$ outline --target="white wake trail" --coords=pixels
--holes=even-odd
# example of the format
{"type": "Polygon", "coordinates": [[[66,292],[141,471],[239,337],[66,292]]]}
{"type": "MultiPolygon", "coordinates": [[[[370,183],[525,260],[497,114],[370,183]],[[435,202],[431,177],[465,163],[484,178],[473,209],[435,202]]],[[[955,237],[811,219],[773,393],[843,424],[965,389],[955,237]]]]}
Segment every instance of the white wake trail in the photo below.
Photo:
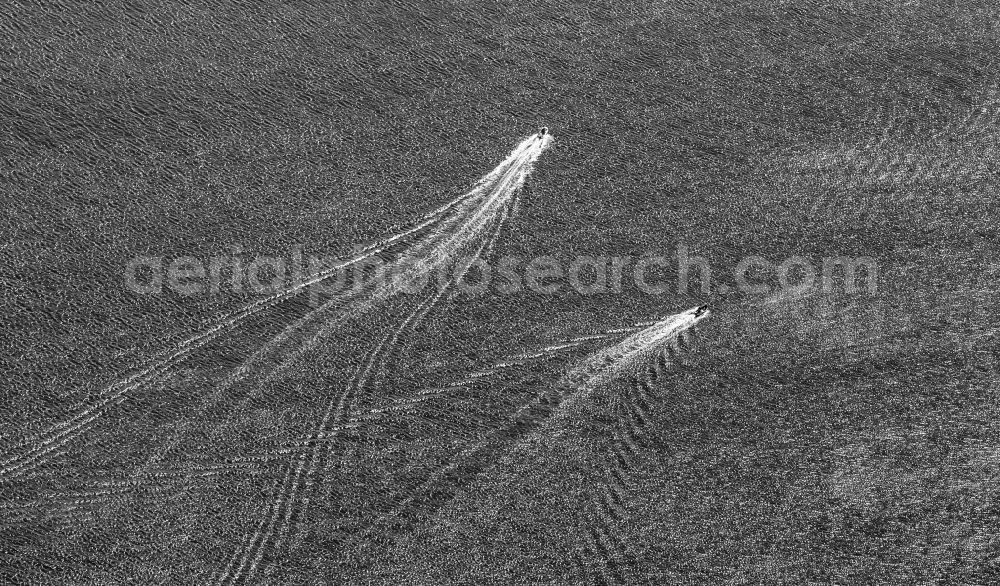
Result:
{"type": "MultiPolygon", "coordinates": [[[[146,366],[103,390],[96,400],[65,420],[54,424],[44,431],[26,438],[10,457],[0,462],[0,482],[16,479],[51,459],[59,449],[80,435],[108,409],[127,399],[127,395],[136,389],[154,384],[169,375],[169,370],[220,335],[233,329],[250,317],[297,294],[303,290],[324,280],[343,268],[367,260],[407,237],[441,221],[447,213],[460,204],[486,194],[496,197],[502,195],[489,187],[498,180],[509,180],[511,168],[519,170],[517,186],[522,183],[531,165],[552,139],[548,135],[543,139],[533,136],[521,142],[500,165],[480,180],[473,190],[456,198],[423,216],[415,226],[374,243],[351,258],[326,269],[289,289],[254,302],[237,311],[224,315],[218,323],[179,343],[173,350],[162,353],[147,362],[146,366]]],[[[494,202],[489,197],[485,206],[477,206],[476,217],[494,202]]],[[[245,371],[238,371],[226,387],[245,376],[245,371]]],[[[289,335],[287,330],[278,336],[282,342],[289,335]]],[[[215,393],[212,403],[222,394],[215,393]]],[[[437,250],[434,256],[445,257],[437,250]]],[[[272,341],[267,348],[273,347],[277,342],[272,341]]],[[[259,351],[251,359],[261,356],[259,351]]]]}

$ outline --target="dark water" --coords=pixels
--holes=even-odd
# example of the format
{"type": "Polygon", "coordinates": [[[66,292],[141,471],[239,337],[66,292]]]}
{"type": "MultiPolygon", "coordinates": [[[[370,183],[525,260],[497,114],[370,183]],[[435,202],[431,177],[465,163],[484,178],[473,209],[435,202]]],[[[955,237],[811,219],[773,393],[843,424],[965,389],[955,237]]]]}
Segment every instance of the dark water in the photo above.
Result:
{"type": "Polygon", "coordinates": [[[649,296],[628,284],[622,293],[498,294],[444,301],[392,354],[370,397],[395,398],[446,385],[518,353],[710,303],[714,315],[698,333],[699,345],[641,394],[634,381],[619,381],[462,470],[463,477],[416,489],[519,405],[553,385],[589,348],[518,368],[464,393],[444,394],[397,426],[332,443],[302,502],[273,513],[271,495],[300,461],[279,450],[309,435],[333,390],[342,388],[376,343],[413,311],[420,298],[403,299],[326,337],[284,376],[264,384],[264,367],[205,413],[197,409],[248,356],[312,308],[302,297],[275,306],[172,368],[161,381],[102,413],[96,425],[29,479],[0,481],[0,580],[16,584],[207,583],[270,516],[293,516],[285,545],[264,544],[257,569],[229,580],[279,584],[686,583],[993,583],[997,569],[996,282],[998,227],[994,8],[866,3],[588,3],[280,4],[150,2],[107,6],[10,6],[0,21],[0,169],[5,212],[0,224],[3,307],[0,462],[144,362],[260,296],[223,287],[217,295],[138,294],[125,287],[125,267],[138,256],[210,258],[240,247],[242,257],[288,256],[291,249],[343,256],[462,193],[542,124],[556,137],[522,191],[519,210],[502,229],[494,254],[536,257],[676,255],[678,246],[711,262],[714,287],[649,296]],[[871,257],[878,266],[877,292],[773,296],[720,292],[739,262],[751,254],[779,263],[788,258],[871,257]],[[94,497],[98,483],[120,482],[178,434],[185,437],[163,462],[169,479],[94,497]],[[400,501],[422,498],[390,519],[400,501]]]}

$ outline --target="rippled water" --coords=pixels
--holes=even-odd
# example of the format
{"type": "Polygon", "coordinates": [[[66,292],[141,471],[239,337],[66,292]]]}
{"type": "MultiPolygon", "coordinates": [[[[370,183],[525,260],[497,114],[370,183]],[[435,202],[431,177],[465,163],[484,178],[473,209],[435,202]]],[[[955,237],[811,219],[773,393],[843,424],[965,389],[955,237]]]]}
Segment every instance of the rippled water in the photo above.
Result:
{"type": "Polygon", "coordinates": [[[993,80],[995,9],[864,3],[488,3],[327,5],[151,2],[104,8],[88,5],[11,6],[0,20],[0,181],[5,212],[0,223],[4,385],[0,385],[0,582],[69,584],[224,583],[701,583],[755,582],[918,583],[943,579],[982,584],[996,567],[996,343],[996,126],[1000,105],[993,80]],[[500,294],[447,299],[375,364],[375,390],[359,402],[357,417],[379,420],[336,441],[312,434],[332,392],[344,388],[382,340],[424,307],[411,296],[333,332],[286,375],[219,392],[242,363],[315,308],[304,297],[277,304],[158,374],[156,384],[101,411],[100,421],[60,452],[68,421],[105,399],[108,386],[262,296],[223,285],[216,294],[139,294],[125,286],[126,267],[137,257],[219,256],[288,257],[292,249],[338,258],[394,232],[463,193],[541,125],[557,140],[535,165],[491,250],[498,256],[676,256],[680,248],[712,265],[713,287],[650,295],[629,284],[619,293],[500,294]],[[706,302],[713,310],[691,346],[606,384],[572,409],[540,410],[527,429],[504,428],[511,414],[539,397],[613,338],[599,337],[552,352],[542,349],[660,319],[706,302]],[[876,260],[877,293],[725,293],[735,266],[751,254],[774,262],[848,255],[876,260]],[[303,446],[322,456],[297,493],[311,498],[276,501],[295,481],[303,446]],[[138,483],[130,472],[161,452],[154,482],[138,483]],[[193,433],[167,452],[180,427],[193,433]],[[38,441],[54,448],[35,463],[38,441]],[[274,540],[253,537],[273,524],[274,540]]]}

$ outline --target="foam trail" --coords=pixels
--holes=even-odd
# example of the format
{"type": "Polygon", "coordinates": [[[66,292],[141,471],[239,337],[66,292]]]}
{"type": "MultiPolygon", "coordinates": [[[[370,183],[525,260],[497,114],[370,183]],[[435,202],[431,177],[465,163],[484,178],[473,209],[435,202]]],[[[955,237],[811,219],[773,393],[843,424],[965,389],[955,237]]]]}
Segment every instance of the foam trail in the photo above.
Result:
{"type": "MultiPolygon", "coordinates": [[[[529,139],[522,142],[496,169],[479,181],[473,189],[425,215],[426,220],[405,234],[436,223],[437,227],[413,245],[401,260],[396,263],[420,261],[418,269],[426,273],[437,269],[465,244],[475,239],[495,216],[497,207],[504,209],[513,193],[523,182],[532,164],[548,144],[529,139]],[[445,219],[446,212],[453,212],[453,217],[445,219]],[[419,259],[421,254],[426,255],[430,259],[419,259]]],[[[339,302],[351,301],[351,297],[335,297],[301,318],[257,351],[204,402],[199,413],[218,401],[224,391],[246,377],[252,365],[259,362],[294,332],[331,310],[340,312],[302,345],[264,377],[260,384],[268,384],[280,376],[321,340],[350,318],[369,310],[377,304],[400,292],[399,287],[392,283],[370,283],[364,286],[375,287],[368,295],[346,309],[335,307],[339,302]]],[[[140,476],[153,467],[175,447],[191,426],[193,418],[174,432],[173,436],[152,455],[136,476],[140,476]]],[[[349,262],[359,262],[382,250],[403,235],[396,235],[368,248],[349,262]]],[[[328,272],[348,263],[341,263],[328,272]]],[[[306,286],[319,280],[314,278],[306,286]]]]}
{"type": "MultiPolygon", "coordinates": [[[[481,204],[469,210],[457,210],[455,218],[444,222],[422,242],[418,244],[395,264],[413,263],[416,273],[424,275],[436,270],[455,253],[460,246],[482,231],[483,226],[482,215],[496,208],[497,199],[479,200],[490,185],[487,179],[498,180],[503,170],[512,167],[525,169],[523,175],[506,188],[517,189],[522,184],[532,164],[546,147],[550,140],[540,144],[535,137],[521,143],[498,167],[485,178],[479,181],[474,189],[460,198],[464,202],[481,204]],[[461,226],[448,237],[448,227],[455,231],[455,226],[461,226]]],[[[327,324],[266,378],[265,383],[273,380],[336,327],[340,325],[340,320],[327,324]]],[[[297,324],[281,335],[286,336],[293,329],[299,329],[318,314],[329,309],[339,299],[332,299],[301,319],[297,324]]],[[[504,205],[509,198],[509,193],[508,198],[501,200],[504,205]]]]}
{"type": "MultiPolygon", "coordinates": [[[[696,307],[665,318],[613,345],[593,353],[571,370],[557,382],[553,390],[556,396],[549,397],[559,403],[564,398],[577,399],[598,386],[631,371],[636,371],[645,358],[665,343],[673,343],[679,335],[689,330],[711,315],[710,311],[696,307]]],[[[525,411],[531,408],[530,404],[520,410],[525,411]]]]}
{"type": "Polygon", "coordinates": [[[637,371],[642,363],[651,357],[665,344],[671,343],[710,316],[711,312],[703,308],[696,307],[663,319],[613,345],[592,354],[568,372],[552,387],[532,401],[524,405],[509,418],[507,424],[484,439],[458,453],[450,462],[439,469],[406,499],[399,503],[393,510],[366,530],[358,539],[364,539],[382,524],[389,523],[400,516],[409,505],[423,498],[423,491],[463,466],[467,466],[477,455],[485,453],[493,446],[500,446],[503,441],[511,439],[522,424],[538,418],[537,410],[553,410],[552,405],[569,405],[585,396],[602,384],[628,373],[637,371]]]}

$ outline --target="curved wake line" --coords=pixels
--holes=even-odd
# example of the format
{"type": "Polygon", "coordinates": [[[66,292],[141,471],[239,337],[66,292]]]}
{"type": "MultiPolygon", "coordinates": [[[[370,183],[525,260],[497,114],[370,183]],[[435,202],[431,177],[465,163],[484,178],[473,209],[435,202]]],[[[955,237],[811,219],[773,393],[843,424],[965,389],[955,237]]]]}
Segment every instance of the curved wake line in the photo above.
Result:
{"type": "MultiPolygon", "coordinates": [[[[448,212],[463,202],[469,202],[485,194],[486,201],[474,209],[474,215],[461,224],[459,232],[435,248],[429,256],[438,264],[481,231],[485,223],[481,219],[489,211],[495,212],[498,201],[502,208],[531,172],[533,163],[551,142],[551,136],[540,137],[533,135],[520,143],[501,164],[477,182],[475,188],[423,216],[415,226],[374,243],[351,258],[326,269],[289,289],[252,303],[239,310],[223,315],[220,322],[181,342],[171,351],[164,352],[147,362],[146,366],[103,390],[95,401],[67,419],[51,426],[47,430],[25,439],[13,455],[0,462],[0,482],[13,480],[31,471],[62,452],[57,451],[80,435],[108,409],[127,399],[127,395],[135,389],[161,382],[169,374],[169,370],[197,350],[261,311],[290,298],[306,288],[321,282],[344,268],[371,258],[407,237],[442,221],[448,212]]],[[[247,374],[243,369],[235,374],[232,382],[227,381],[225,389],[247,374]]],[[[259,358],[266,349],[262,349],[250,359],[259,358]]],[[[278,336],[282,340],[289,336],[287,330],[278,336]]],[[[264,348],[269,349],[276,345],[273,340],[264,348]]],[[[221,393],[215,393],[216,401],[221,393]]]]}
{"type": "MultiPolygon", "coordinates": [[[[437,270],[467,247],[476,247],[471,259],[479,258],[485,250],[492,247],[509,214],[511,200],[531,172],[534,163],[551,141],[550,135],[540,138],[536,135],[522,141],[502,163],[479,181],[474,189],[459,200],[465,203],[477,202],[475,206],[444,221],[424,241],[414,244],[396,263],[406,263],[418,278],[437,270]]],[[[283,545],[293,516],[292,506],[303,491],[308,492],[321,457],[321,442],[314,442],[311,456],[303,454],[296,465],[290,463],[283,481],[275,485],[271,501],[257,528],[230,557],[224,569],[212,582],[222,584],[249,580],[253,577],[267,549],[278,533],[276,547],[283,545]],[[284,509],[284,519],[279,523],[284,509]]],[[[405,330],[415,327],[444,295],[450,285],[462,276],[454,274],[435,295],[424,300],[367,355],[366,359],[344,391],[329,401],[323,417],[310,437],[327,439],[338,434],[334,424],[344,419],[358,393],[362,392],[378,358],[391,352],[405,330]]],[[[353,313],[368,310],[402,290],[398,282],[378,285],[353,313]]],[[[337,318],[309,339],[277,368],[283,370],[299,359],[333,328],[343,322],[337,318]]]]}

